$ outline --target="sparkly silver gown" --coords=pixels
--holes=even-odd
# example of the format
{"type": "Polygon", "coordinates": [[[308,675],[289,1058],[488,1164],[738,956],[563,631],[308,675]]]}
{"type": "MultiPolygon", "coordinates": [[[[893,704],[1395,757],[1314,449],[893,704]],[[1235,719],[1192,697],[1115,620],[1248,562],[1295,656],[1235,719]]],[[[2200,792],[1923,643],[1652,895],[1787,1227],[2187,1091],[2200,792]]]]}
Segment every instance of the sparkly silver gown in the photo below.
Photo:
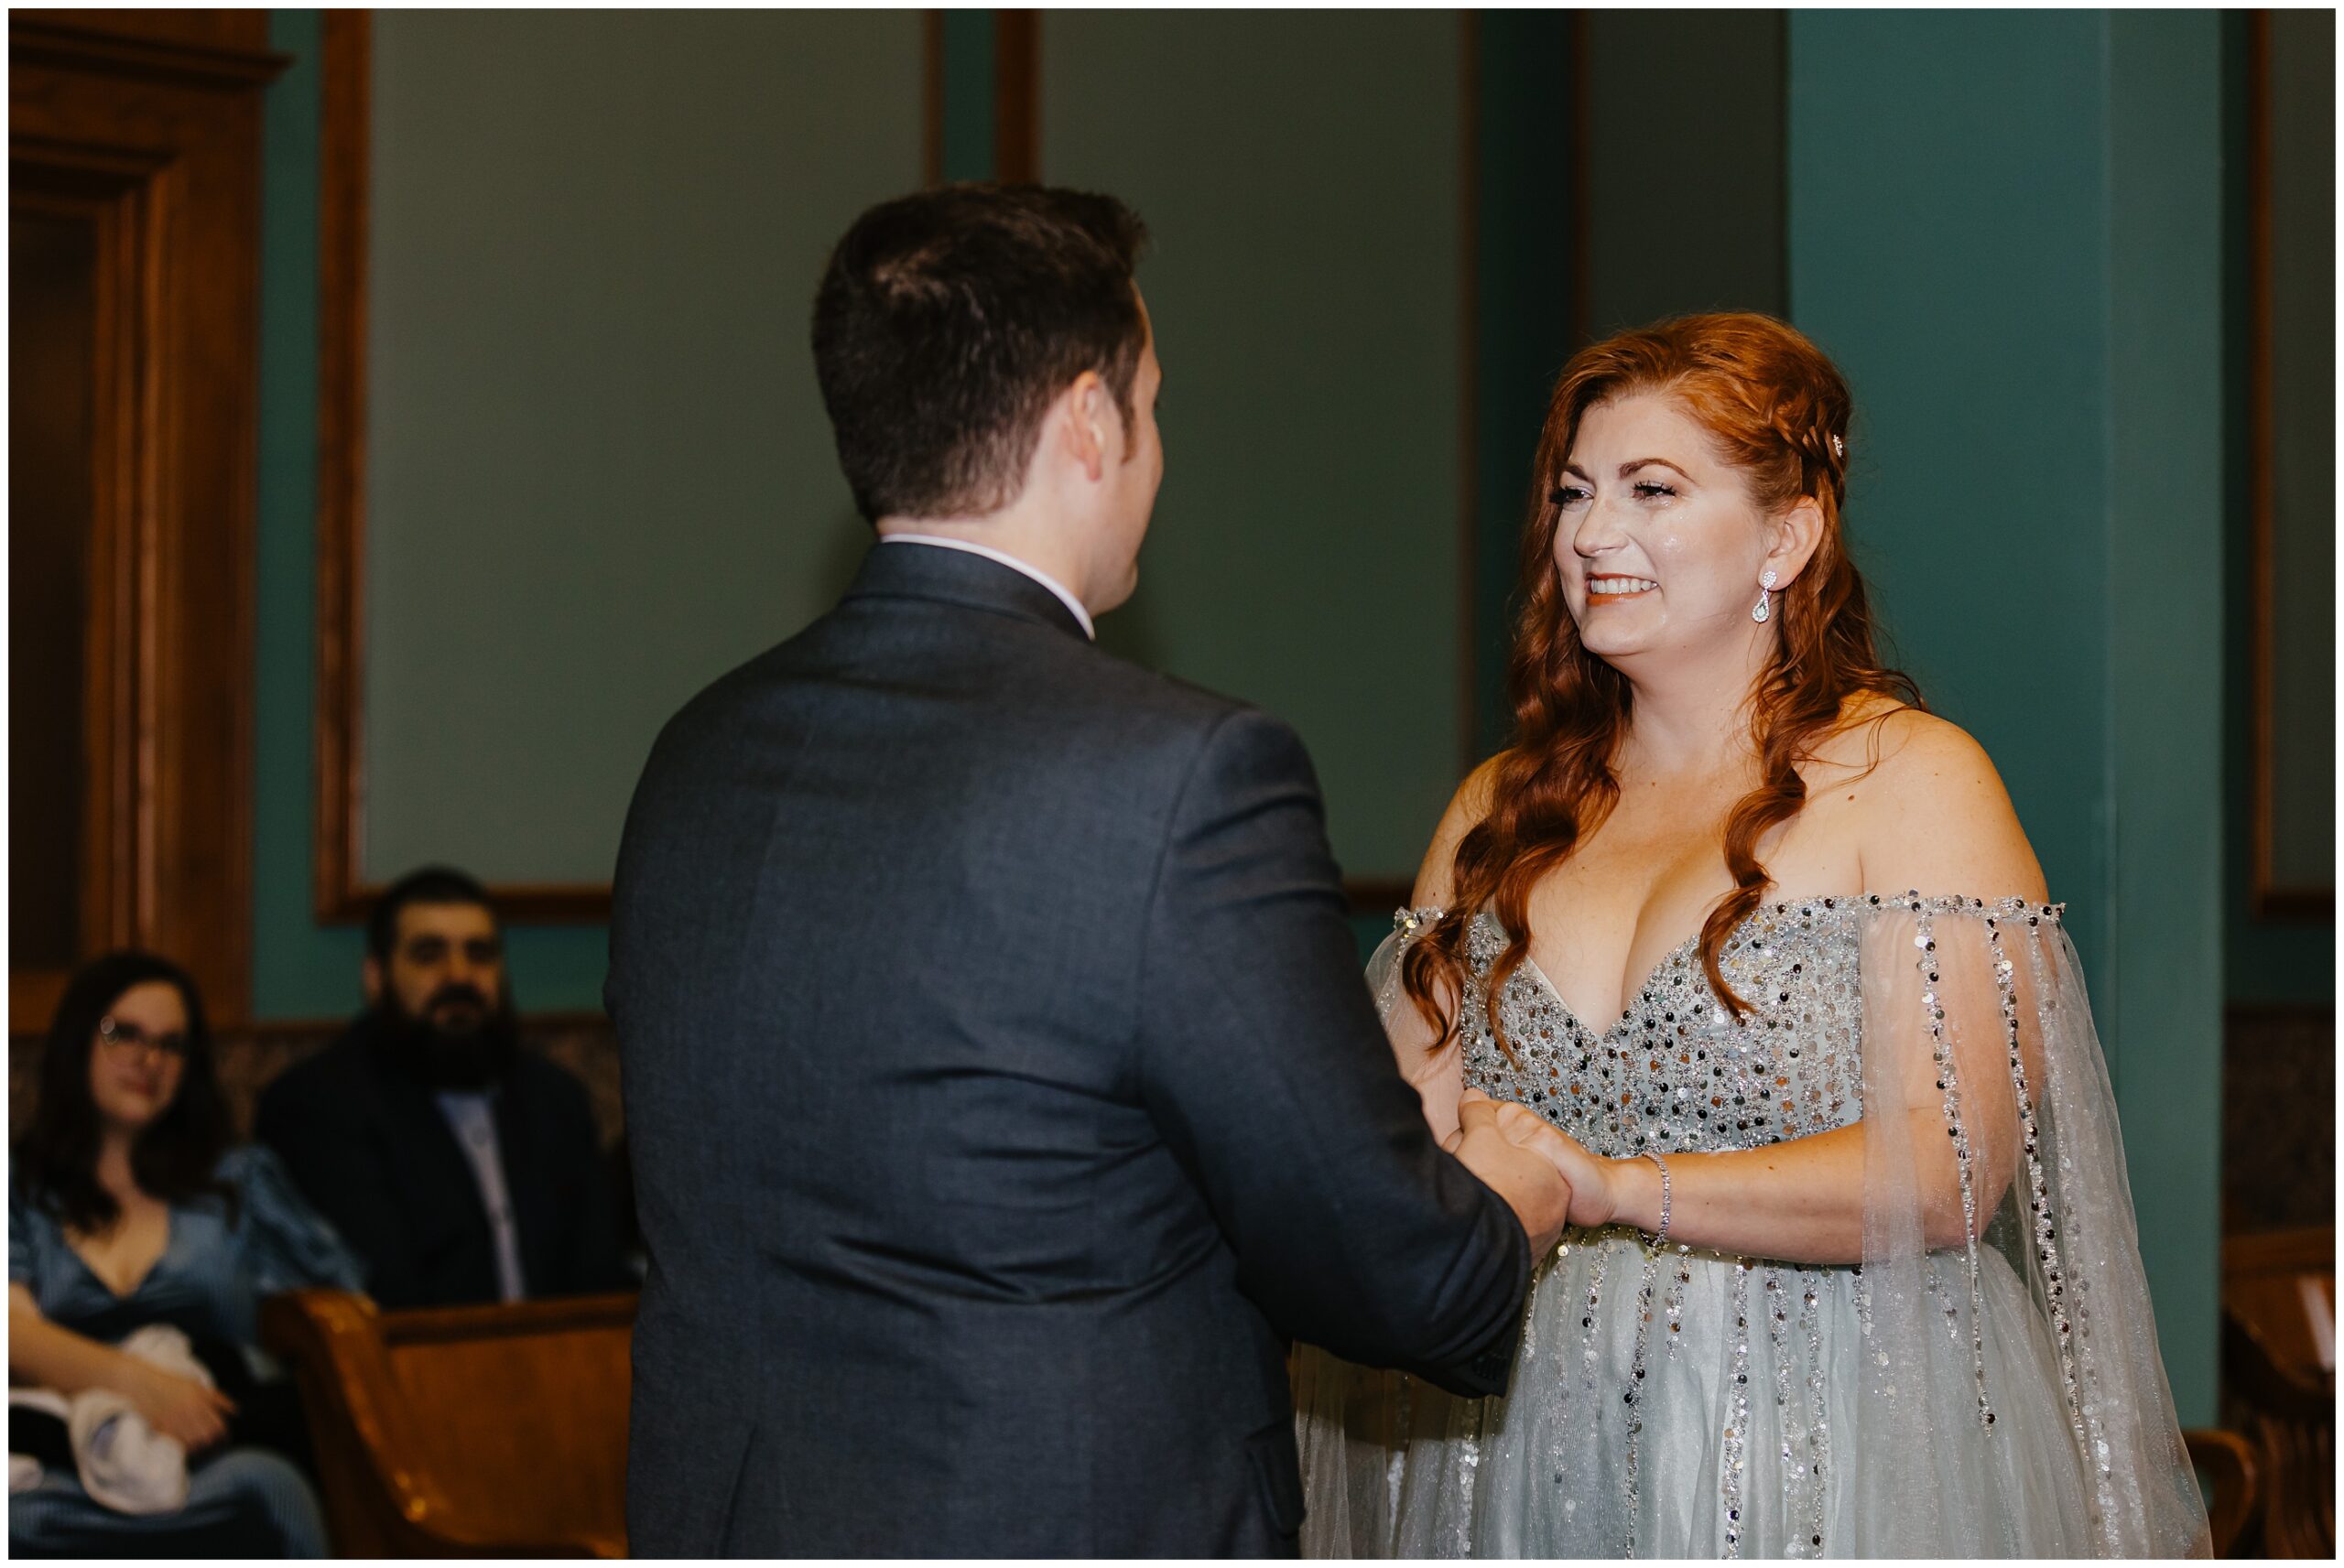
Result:
{"type": "MultiPolygon", "coordinates": [[[[1502,1052],[1486,1021],[1484,983],[1506,941],[1492,916],[1470,915],[1463,1071],[1467,1084],[1530,1105],[1600,1156],[1744,1149],[1866,1121],[1862,1263],[1816,1267],[1647,1242],[1628,1227],[1570,1231],[1535,1279],[1508,1396],[1462,1400],[1406,1375],[1362,1369],[1306,1346],[1297,1359],[1297,1424],[1308,1503],[1303,1552],[1315,1556],[1694,1557],[2204,1555],[2208,1530],[2155,1342],[2111,1095],[2078,965],[2056,906],[1908,895],[1824,898],[1763,907],[1726,944],[1722,972],[1753,1010],[1738,1021],[1709,989],[1693,940],[1663,958],[1622,1017],[1600,1034],[1576,1018],[1530,961],[1505,980],[1499,1003],[1515,1059],[1502,1052]]],[[[1369,969],[1389,1023],[1401,1008],[1397,958],[1442,913],[1405,911],[1369,969]]]]}

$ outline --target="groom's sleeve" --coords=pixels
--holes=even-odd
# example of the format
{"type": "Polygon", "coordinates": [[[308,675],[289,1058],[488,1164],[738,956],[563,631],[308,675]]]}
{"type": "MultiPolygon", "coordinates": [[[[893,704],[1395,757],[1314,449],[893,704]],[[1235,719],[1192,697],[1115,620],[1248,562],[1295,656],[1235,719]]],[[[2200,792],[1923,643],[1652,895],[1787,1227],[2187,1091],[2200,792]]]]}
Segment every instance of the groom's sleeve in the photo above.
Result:
{"type": "Polygon", "coordinates": [[[1204,1190],[1239,1261],[1242,1285],[1280,1330],[1359,1363],[1402,1368],[1464,1395],[1504,1390],[1530,1271],[1527,1240],[1508,1206],[1432,1140],[1415,1092],[1401,1077],[1366,989],[1309,760],[1289,728],[1251,709],[1225,717],[1203,743],[1179,796],[1155,887],[1141,973],[1139,1065],[1147,1105],[1159,1130],[1204,1190]]]}

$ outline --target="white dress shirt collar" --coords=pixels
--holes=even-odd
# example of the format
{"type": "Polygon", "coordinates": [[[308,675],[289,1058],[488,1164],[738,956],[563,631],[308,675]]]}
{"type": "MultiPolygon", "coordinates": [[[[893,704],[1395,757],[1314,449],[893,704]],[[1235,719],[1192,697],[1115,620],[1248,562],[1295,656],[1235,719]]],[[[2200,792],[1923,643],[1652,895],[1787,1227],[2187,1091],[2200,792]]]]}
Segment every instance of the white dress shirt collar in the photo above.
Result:
{"type": "Polygon", "coordinates": [[[1075,617],[1086,637],[1095,641],[1095,630],[1091,614],[1076,596],[1057,579],[1025,561],[997,548],[973,542],[939,536],[901,533],[881,535],[881,544],[914,544],[952,549],[981,556],[1015,570],[1048,589],[1075,617]]]}

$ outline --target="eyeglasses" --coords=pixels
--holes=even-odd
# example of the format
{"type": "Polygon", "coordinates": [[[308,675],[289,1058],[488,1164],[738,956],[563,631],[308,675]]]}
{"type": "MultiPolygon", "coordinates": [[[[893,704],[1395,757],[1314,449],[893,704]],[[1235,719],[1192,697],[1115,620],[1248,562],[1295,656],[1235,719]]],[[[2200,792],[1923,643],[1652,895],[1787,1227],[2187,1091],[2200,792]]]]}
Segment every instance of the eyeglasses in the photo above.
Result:
{"type": "Polygon", "coordinates": [[[102,1019],[98,1027],[98,1039],[109,1048],[125,1055],[146,1048],[174,1058],[184,1059],[190,1051],[190,1039],[182,1032],[153,1036],[135,1022],[108,1016],[102,1019]]]}

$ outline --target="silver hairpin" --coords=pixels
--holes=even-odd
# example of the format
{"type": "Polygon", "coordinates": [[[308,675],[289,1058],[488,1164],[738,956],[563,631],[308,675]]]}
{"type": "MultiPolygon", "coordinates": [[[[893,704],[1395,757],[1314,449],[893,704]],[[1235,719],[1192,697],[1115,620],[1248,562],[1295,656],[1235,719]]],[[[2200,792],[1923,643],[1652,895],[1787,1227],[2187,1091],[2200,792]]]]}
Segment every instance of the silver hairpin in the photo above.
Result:
{"type": "Polygon", "coordinates": [[[1842,437],[1834,432],[1829,438],[1836,458],[1845,460],[1845,444],[1842,437]]]}

